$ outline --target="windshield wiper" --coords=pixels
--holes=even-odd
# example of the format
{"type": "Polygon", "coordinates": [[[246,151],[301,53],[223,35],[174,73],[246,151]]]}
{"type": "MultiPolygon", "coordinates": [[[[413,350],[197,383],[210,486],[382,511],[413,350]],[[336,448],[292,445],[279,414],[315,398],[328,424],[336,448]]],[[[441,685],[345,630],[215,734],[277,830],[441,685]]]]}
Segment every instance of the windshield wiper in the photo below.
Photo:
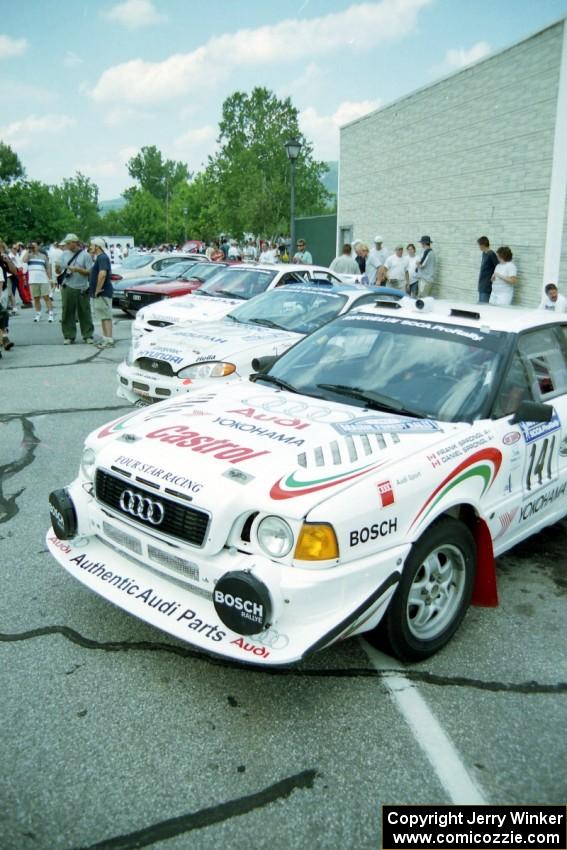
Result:
{"type": "Polygon", "coordinates": [[[224,297],[234,299],[246,300],[244,296],[240,294],[232,292],[221,290],[217,290],[213,293],[207,293],[210,294],[214,294],[215,297],[224,297]]]}
{"type": "Polygon", "coordinates": [[[252,323],[256,324],[270,328],[282,330],[286,330],[284,327],[268,319],[248,319],[246,323],[252,323]]]}
{"type": "Polygon", "coordinates": [[[254,382],[259,381],[264,381],[271,383],[284,389],[294,393],[298,393],[298,390],[293,386],[285,381],[274,376],[269,374],[261,373],[255,373],[250,376],[250,380],[254,382]]]}
{"type": "Polygon", "coordinates": [[[318,383],[315,387],[325,390],[329,390],[336,393],[363,401],[368,408],[406,414],[419,418],[423,418],[423,414],[407,408],[396,399],[372,391],[340,384],[324,383],[318,383]]]}
{"type": "Polygon", "coordinates": [[[229,320],[238,323],[244,323],[236,317],[229,314],[228,314],[222,318],[224,319],[222,320],[229,320]]]}

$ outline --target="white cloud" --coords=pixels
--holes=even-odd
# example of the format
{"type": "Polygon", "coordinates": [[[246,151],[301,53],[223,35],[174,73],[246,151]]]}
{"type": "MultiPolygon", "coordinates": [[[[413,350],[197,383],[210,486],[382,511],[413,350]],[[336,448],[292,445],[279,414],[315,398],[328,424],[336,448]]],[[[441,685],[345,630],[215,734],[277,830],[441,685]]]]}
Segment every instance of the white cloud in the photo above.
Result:
{"type": "Polygon", "coordinates": [[[130,29],[140,28],[148,26],[153,26],[167,21],[167,16],[158,12],[155,8],[151,0],[125,0],[125,2],[117,4],[110,9],[101,13],[104,17],[113,22],[118,23],[130,29]]]}
{"type": "Polygon", "coordinates": [[[65,67],[73,68],[83,63],[84,60],[73,51],[67,50],[64,56],[63,63],[65,67]]]}
{"type": "Polygon", "coordinates": [[[205,166],[209,155],[213,155],[216,148],[216,139],[218,128],[211,125],[208,125],[192,129],[186,132],[174,140],[174,155],[176,158],[180,157],[183,161],[187,162],[191,171],[195,171],[205,166]]]}
{"type": "Polygon", "coordinates": [[[109,110],[104,116],[103,120],[106,125],[112,127],[123,126],[128,124],[135,125],[143,120],[147,120],[153,117],[151,113],[141,111],[137,109],[121,106],[116,106],[109,110]]]}
{"type": "Polygon", "coordinates": [[[217,129],[211,125],[207,125],[202,127],[190,130],[177,138],[176,138],[174,143],[177,148],[189,147],[194,144],[208,143],[214,140],[216,135],[217,129]]]}
{"type": "Polygon", "coordinates": [[[164,101],[199,91],[229,76],[233,69],[240,66],[265,66],[270,64],[297,62],[334,51],[350,51],[370,50],[382,43],[401,39],[408,35],[415,26],[419,11],[433,0],[382,0],[353,5],[343,11],[311,19],[288,19],[275,25],[242,30],[213,38],[190,53],[173,55],[161,62],[149,62],[137,59],[109,68],[101,75],[92,92],[93,99],[101,102],[119,97],[134,102],[164,101]],[[364,40],[354,38],[364,24],[364,40]]]}
{"type": "Polygon", "coordinates": [[[445,68],[454,69],[460,69],[481,59],[488,55],[491,51],[490,45],[485,40],[477,43],[467,50],[463,48],[452,48],[447,51],[443,65],[445,68]]]}
{"type": "Polygon", "coordinates": [[[20,55],[27,49],[28,43],[26,39],[14,39],[4,35],[0,35],[0,58],[7,58],[20,55]]]}
{"type": "Polygon", "coordinates": [[[315,158],[322,160],[337,160],[339,155],[339,127],[367,114],[380,106],[381,100],[355,102],[347,101],[340,104],[336,111],[331,115],[320,115],[314,107],[310,107],[300,112],[298,117],[300,129],[307,138],[313,144],[315,158]]]}
{"type": "Polygon", "coordinates": [[[324,80],[325,75],[316,63],[312,62],[307,65],[302,73],[296,78],[283,84],[278,91],[278,97],[284,97],[290,95],[302,95],[306,93],[312,97],[314,92],[320,88],[321,84],[324,80]]]}
{"type": "Polygon", "coordinates": [[[49,114],[41,116],[32,115],[23,119],[14,121],[0,128],[0,136],[6,143],[15,143],[19,149],[31,143],[35,137],[43,137],[47,134],[54,134],[62,132],[68,128],[77,124],[76,119],[63,114],[49,114]]]}

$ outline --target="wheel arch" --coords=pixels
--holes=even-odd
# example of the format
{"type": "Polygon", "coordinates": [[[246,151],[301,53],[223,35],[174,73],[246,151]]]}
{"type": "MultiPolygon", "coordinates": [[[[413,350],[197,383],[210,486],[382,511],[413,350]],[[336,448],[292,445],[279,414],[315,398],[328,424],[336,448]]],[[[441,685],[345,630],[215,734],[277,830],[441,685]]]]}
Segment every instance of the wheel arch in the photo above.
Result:
{"type": "Polygon", "coordinates": [[[480,607],[498,607],[498,598],[495,561],[491,534],[486,521],[480,516],[473,505],[466,503],[454,505],[441,515],[448,515],[462,522],[469,530],[474,538],[476,550],[475,580],[472,595],[471,604],[480,607]]]}

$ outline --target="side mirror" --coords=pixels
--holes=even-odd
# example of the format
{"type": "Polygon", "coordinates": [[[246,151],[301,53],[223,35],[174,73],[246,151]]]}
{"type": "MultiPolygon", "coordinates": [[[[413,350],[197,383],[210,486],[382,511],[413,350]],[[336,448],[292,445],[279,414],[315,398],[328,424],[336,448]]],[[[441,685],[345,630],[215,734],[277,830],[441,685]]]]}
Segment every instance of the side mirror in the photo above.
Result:
{"type": "Polygon", "coordinates": [[[518,408],[513,415],[510,424],[516,424],[520,422],[550,422],[553,416],[553,408],[551,405],[538,402],[527,401],[523,400],[520,404],[518,408]]]}
{"type": "Polygon", "coordinates": [[[276,360],[278,356],[272,355],[268,356],[265,356],[253,359],[251,363],[252,368],[255,372],[266,373],[276,360]]]}

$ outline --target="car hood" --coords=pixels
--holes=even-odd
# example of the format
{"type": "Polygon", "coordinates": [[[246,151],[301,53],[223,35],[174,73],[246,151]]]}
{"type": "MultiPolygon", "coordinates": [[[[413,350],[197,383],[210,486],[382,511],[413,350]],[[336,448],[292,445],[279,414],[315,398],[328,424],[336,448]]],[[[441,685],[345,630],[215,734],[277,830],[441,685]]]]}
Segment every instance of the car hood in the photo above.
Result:
{"type": "Polygon", "coordinates": [[[182,325],[142,336],[133,353],[135,359],[144,357],[171,362],[176,372],[185,366],[197,362],[237,360],[240,353],[255,352],[254,356],[279,354],[304,336],[300,334],[264,327],[260,325],[236,323],[228,319],[221,321],[182,325]]]}
{"type": "Polygon", "coordinates": [[[299,519],[323,501],[351,487],[375,470],[404,465],[417,453],[423,454],[442,442],[454,441],[460,430],[470,437],[472,426],[399,416],[297,395],[250,382],[227,384],[217,390],[212,381],[201,389],[132,413],[91,434],[86,443],[97,451],[97,466],[138,475],[158,486],[178,475],[199,483],[199,504],[213,512],[226,511],[235,517],[247,509],[274,511],[299,519]]]}
{"type": "Polygon", "coordinates": [[[152,320],[168,321],[174,324],[191,321],[210,321],[224,316],[237,305],[242,304],[242,299],[234,299],[215,297],[188,295],[169,300],[144,308],[143,321],[152,320]]]}
{"type": "Polygon", "coordinates": [[[162,281],[166,281],[170,280],[169,278],[153,275],[155,276],[149,276],[126,278],[112,282],[113,288],[122,290],[135,288],[140,286],[153,285],[162,281]]]}

